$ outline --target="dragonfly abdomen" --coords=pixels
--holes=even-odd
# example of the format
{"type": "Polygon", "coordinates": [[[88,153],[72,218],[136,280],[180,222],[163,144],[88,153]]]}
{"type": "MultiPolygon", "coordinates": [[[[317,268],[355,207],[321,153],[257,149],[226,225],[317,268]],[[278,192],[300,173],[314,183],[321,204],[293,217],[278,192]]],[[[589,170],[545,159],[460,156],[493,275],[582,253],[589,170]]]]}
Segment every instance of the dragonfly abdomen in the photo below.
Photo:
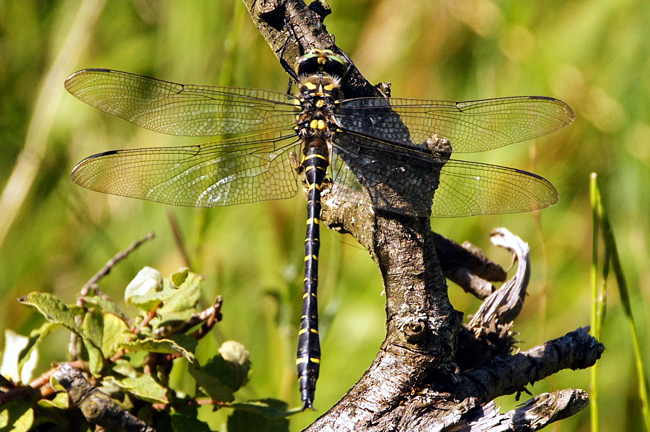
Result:
{"type": "Polygon", "coordinates": [[[319,374],[320,360],[320,348],[318,330],[317,288],[318,284],[318,261],[320,242],[321,189],[329,163],[327,145],[323,140],[316,138],[305,142],[303,149],[302,167],[305,173],[308,190],[308,196],[305,247],[305,264],[303,306],[299,334],[299,340],[297,354],[297,369],[303,409],[313,409],[313,403],[316,383],[319,374]]]}

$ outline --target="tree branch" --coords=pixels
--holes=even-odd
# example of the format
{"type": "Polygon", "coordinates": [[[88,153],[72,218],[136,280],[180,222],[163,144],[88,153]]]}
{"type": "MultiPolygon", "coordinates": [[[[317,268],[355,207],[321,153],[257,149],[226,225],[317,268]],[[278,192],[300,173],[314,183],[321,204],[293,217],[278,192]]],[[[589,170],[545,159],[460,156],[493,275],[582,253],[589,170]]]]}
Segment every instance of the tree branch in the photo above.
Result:
{"type": "Polygon", "coordinates": [[[100,426],[106,430],[118,432],[155,432],[155,430],[139,419],[123,409],[109,397],[93,386],[86,379],[81,372],[66,363],[61,365],[53,374],[54,378],[66,389],[72,403],[78,407],[89,422],[100,426]]]}
{"type": "MultiPolygon", "coordinates": [[[[332,408],[307,429],[311,431],[352,430],[364,431],[411,430],[531,430],[577,412],[586,405],[586,394],[574,391],[547,396],[539,396],[509,417],[512,429],[496,427],[494,421],[506,419],[497,413],[491,400],[499,395],[523,391],[526,386],[563,368],[581,368],[593,365],[604,348],[583,329],[524,353],[508,356],[514,342],[509,330],[523,303],[529,262],[518,253],[521,272],[503,292],[497,291],[487,281],[505,280],[505,271],[472,247],[459,245],[432,232],[429,218],[409,217],[370,209],[356,204],[330,201],[324,192],[321,220],[332,229],[352,234],[369,252],[381,270],[386,296],[386,337],[374,362],[355,386],[332,408]],[[448,299],[446,282],[437,251],[444,255],[445,275],[479,298],[487,298],[485,306],[470,326],[462,327],[462,314],[454,310],[448,299]],[[473,425],[485,420],[486,428],[476,429],[473,425]],[[542,405],[550,407],[543,413],[535,408],[542,405]],[[527,413],[523,422],[520,413],[527,413]],[[550,403],[551,399],[565,403],[550,403]]],[[[341,53],[321,21],[329,9],[322,0],[307,7],[301,0],[244,0],[255,24],[285,67],[294,67],[297,57],[313,48],[326,49],[341,53]]],[[[346,98],[384,95],[353,66],[340,85],[346,98]]],[[[430,176],[413,180],[429,185],[430,176]]],[[[380,161],[373,161],[381,172],[380,161]]]]}

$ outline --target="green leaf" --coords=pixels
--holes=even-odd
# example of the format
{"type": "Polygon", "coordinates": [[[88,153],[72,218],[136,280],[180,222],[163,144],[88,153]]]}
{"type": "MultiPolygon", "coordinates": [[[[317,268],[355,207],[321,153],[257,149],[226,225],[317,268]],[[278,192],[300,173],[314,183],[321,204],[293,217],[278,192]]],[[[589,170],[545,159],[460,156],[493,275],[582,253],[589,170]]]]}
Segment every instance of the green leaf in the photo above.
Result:
{"type": "Polygon", "coordinates": [[[118,379],[112,376],[105,377],[105,381],[118,386],[123,390],[137,397],[138,398],[151,403],[169,403],[169,400],[167,396],[167,389],[157,382],[154,378],[149,375],[141,375],[137,378],[127,377],[122,379],[118,379]]]}
{"type": "Polygon", "coordinates": [[[49,293],[43,293],[33,292],[20,298],[19,302],[25,305],[33,307],[36,309],[50,322],[62,325],[74,332],[81,334],[81,331],[75,322],[75,315],[59,298],[49,293]]]}
{"type": "Polygon", "coordinates": [[[98,375],[103,368],[103,355],[100,349],[92,340],[75,322],[75,312],[81,312],[83,309],[76,307],[70,308],[54,295],[47,293],[35,293],[28,294],[18,300],[21,303],[35,308],[50,322],[59,324],[74,332],[81,338],[88,353],[89,366],[90,370],[93,375],[98,375]]]}
{"type": "MultiPolygon", "coordinates": [[[[54,323],[46,322],[38,329],[32,330],[30,334],[28,344],[21,352],[19,357],[18,370],[21,376],[25,375],[31,377],[34,368],[35,368],[38,356],[36,353],[34,358],[32,358],[32,354],[38,352],[37,348],[40,341],[51,333],[56,327],[54,323]]],[[[30,381],[30,378],[27,378],[24,382],[30,381]]]]}
{"type": "Polygon", "coordinates": [[[103,331],[101,343],[101,348],[107,358],[113,356],[123,343],[130,340],[133,336],[125,322],[118,317],[111,313],[105,313],[103,316],[103,331]]]}
{"type": "Polygon", "coordinates": [[[125,301],[127,305],[131,304],[141,310],[146,311],[150,311],[160,303],[169,299],[180,291],[171,283],[164,284],[160,273],[156,270],[149,267],[144,267],[129,284],[125,291],[125,301]]]}
{"type": "Polygon", "coordinates": [[[102,314],[97,311],[86,312],[81,326],[82,334],[82,339],[88,353],[89,361],[89,367],[92,374],[96,376],[99,375],[102,370],[104,365],[103,361],[104,357],[108,357],[108,354],[103,352],[100,347],[102,347],[102,340],[104,332],[104,322],[102,314]]]}
{"type": "Polygon", "coordinates": [[[194,362],[194,354],[170,339],[160,339],[144,338],[146,339],[141,339],[120,343],[120,347],[134,351],[143,351],[170,354],[180,354],[190,362],[194,362]]]}
{"type": "Polygon", "coordinates": [[[263,432],[285,432],[289,430],[289,421],[286,417],[287,413],[287,405],[285,402],[272,399],[266,399],[261,401],[242,404],[232,404],[231,406],[235,409],[232,415],[228,417],[227,427],[229,432],[246,432],[250,431],[263,432]]]}
{"type": "Polygon", "coordinates": [[[116,361],[111,369],[115,372],[121,375],[126,376],[133,377],[133,378],[137,377],[138,373],[136,369],[131,362],[126,360],[122,358],[116,361]]]}
{"type": "Polygon", "coordinates": [[[111,313],[101,313],[97,311],[85,313],[82,329],[85,335],[96,345],[100,347],[104,357],[109,358],[118,350],[123,342],[128,342],[133,336],[123,320],[111,313]]]}
{"type": "Polygon", "coordinates": [[[184,283],[187,278],[189,273],[189,270],[186,266],[178,271],[170,275],[170,279],[173,284],[177,287],[179,287],[184,283]]]}
{"type": "Polygon", "coordinates": [[[163,411],[155,411],[151,412],[151,425],[155,431],[160,432],[174,432],[174,431],[171,425],[171,417],[170,412],[165,410],[163,411]]]}
{"type": "Polygon", "coordinates": [[[171,426],[174,432],[210,432],[211,430],[209,426],[206,423],[199,420],[195,417],[193,417],[175,413],[171,415],[171,426]]]}
{"type": "Polygon", "coordinates": [[[85,336],[92,341],[95,346],[101,347],[102,343],[103,327],[103,317],[101,313],[97,311],[93,311],[85,313],[81,327],[82,330],[85,336]]]}
{"type": "Polygon", "coordinates": [[[1,405],[0,408],[0,430],[4,431],[19,432],[26,432],[30,431],[34,423],[34,411],[30,405],[30,403],[21,399],[14,399],[1,405]]]}
{"type": "Polygon", "coordinates": [[[168,338],[173,341],[178,345],[187,351],[192,352],[190,353],[195,353],[198,345],[198,341],[194,338],[184,334],[174,334],[168,338]]]}
{"type": "Polygon", "coordinates": [[[188,370],[195,379],[200,389],[214,400],[225,402],[231,402],[234,398],[234,391],[236,377],[226,361],[220,356],[215,356],[202,366],[197,363],[191,364],[188,370]]]}
{"type": "Polygon", "coordinates": [[[88,338],[82,337],[83,342],[88,354],[88,360],[89,370],[93,376],[99,377],[104,367],[104,357],[102,351],[93,344],[88,338]]]}
{"type": "Polygon", "coordinates": [[[234,341],[225,341],[218,350],[222,357],[228,364],[233,374],[234,380],[231,386],[232,390],[236,391],[247,383],[251,364],[250,361],[250,354],[241,343],[234,341]]]}
{"type": "MultiPolygon", "coordinates": [[[[182,284],[178,285],[178,294],[164,303],[162,307],[157,310],[157,315],[161,318],[152,319],[152,326],[155,328],[170,322],[177,321],[185,321],[194,313],[198,312],[197,306],[201,298],[200,283],[204,280],[204,276],[194,273],[188,272],[182,284]]],[[[175,277],[172,274],[172,279],[175,277]]]]}
{"type": "Polygon", "coordinates": [[[109,312],[117,316],[126,322],[128,318],[122,310],[112,301],[99,296],[87,296],[82,299],[86,302],[98,306],[107,312],[109,312]]]}
{"type": "Polygon", "coordinates": [[[39,405],[44,406],[52,406],[56,408],[63,409],[67,409],[70,407],[70,403],[68,394],[64,391],[56,394],[53,400],[45,399],[40,399],[38,402],[39,405]]]}

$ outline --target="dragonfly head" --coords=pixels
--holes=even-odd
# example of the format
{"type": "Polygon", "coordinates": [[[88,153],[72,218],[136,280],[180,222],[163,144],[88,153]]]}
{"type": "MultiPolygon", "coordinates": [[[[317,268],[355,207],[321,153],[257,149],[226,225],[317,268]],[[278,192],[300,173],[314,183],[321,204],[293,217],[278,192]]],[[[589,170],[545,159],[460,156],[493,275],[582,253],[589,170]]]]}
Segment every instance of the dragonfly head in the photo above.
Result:
{"type": "Polygon", "coordinates": [[[326,73],[335,77],[344,78],[348,71],[349,66],[345,58],[334,53],[330,50],[313,49],[306,54],[298,59],[298,63],[296,71],[299,76],[312,75],[319,73],[326,73]]]}

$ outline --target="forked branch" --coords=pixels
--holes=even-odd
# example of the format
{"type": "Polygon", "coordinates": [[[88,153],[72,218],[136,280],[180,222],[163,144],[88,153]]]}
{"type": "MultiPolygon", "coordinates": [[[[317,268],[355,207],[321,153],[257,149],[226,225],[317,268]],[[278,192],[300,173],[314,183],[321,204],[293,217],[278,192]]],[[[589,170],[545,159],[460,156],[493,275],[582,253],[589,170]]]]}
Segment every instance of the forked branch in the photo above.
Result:
{"type": "MultiPolygon", "coordinates": [[[[507,430],[537,430],[556,420],[573,414],[586,406],[587,396],[579,390],[566,390],[538,396],[511,413],[499,414],[491,401],[497,396],[526,391],[526,386],[565,368],[577,369],[592,366],[604,348],[582,328],[561,338],[547,342],[529,351],[509,356],[514,343],[510,329],[523,303],[530,264],[512,237],[505,243],[513,247],[521,269],[511,282],[495,293],[488,281],[503,281],[506,272],[474,248],[460,246],[432,232],[429,219],[399,215],[362,208],[357,204],[328,202],[324,193],[322,221],[331,228],[352,234],[369,252],[381,270],[386,296],[386,338],[374,362],[359,381],[341,400],[310,427],[309,431],[352,430],[366,431],[457,430],[470,431],[507,430]],[[461,284],[464,289],[485,300],[484,306],[468,326],[462,326],[462,314],[454,310],[448,298],[445,276],[461,284]],[[437,254],[444,254],[442,267],[437,254]]],[[[244,0],[253,21],[285,67],[293,67],[297,57],[314,48],[330,50],[342,54],[322,22],[330,7],[321,0],[306,6],[302,0],[244,0]]],[[[341,85],[346,98],[380,96],[384,93],[372,86],[353,65],[341,85]]]]}

